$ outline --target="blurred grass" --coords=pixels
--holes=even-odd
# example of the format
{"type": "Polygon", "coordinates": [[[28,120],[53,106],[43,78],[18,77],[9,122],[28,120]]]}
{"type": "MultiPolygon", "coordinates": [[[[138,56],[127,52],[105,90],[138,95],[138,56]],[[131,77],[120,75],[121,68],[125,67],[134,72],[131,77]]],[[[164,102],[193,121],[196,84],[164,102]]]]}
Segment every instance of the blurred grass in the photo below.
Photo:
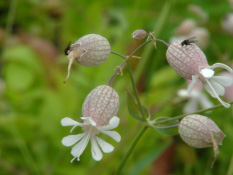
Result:
{"type": "MultiPolygon", "coordinates": [[[[198,0],[192,1],[185,0],[179,1],[139,0],[119,1],[69,0],[65,1],[57,0],[35,1],[23,0],[17,1],[15,13],[9,13],[10,7],[16,0],[0,2],[0,45],[1,49],[0,62],[0,110],[0,174],[32,175],[36,174],[51,175],[78,174],[91,175],[97,172],[102,175],[114,174],[121,160],[141,125],[129,116],[126,105],[126,89],[131,90],[127,69],[124,69],[124,75],[114,77],[113,86],[120,95],[121,106],[118,115],[121,119],[120,125],[116,130],[122,135],[122,141],[118,144],[110,139],[106,138],[115,148],[114,153],[104,154],[103,160],[96,162],[91,159],[90,144],[82,156],[80,162],[71,163],[70,148],[63,147],[60,140],[69,133],[69,128],[65,128],[60,125],[60,120],[67,116],[80,121],[82,104],[87,94],[96,86],[107,83],[117,65],[121,64],[123,60],[119,57],[113,55],[103,64],[97,67],[84,67],[75,63],[71,70],[71,76],[67,83],[63,84],[67,71],[67,59],[63,52],[69,41],[74,42],[84,34],[95,33],[105,36],[110,41],[112,50],[127,55],[140,44],[131,40],[131,33],[136,29],[142,28],[151,32],[155,31],[160,38],[168,42],[175,28],[186,18],[191,18],[199,22],[199,18],[188,10],[188,6],[192,3],[201,7],[209,16],[209,20],[199,25],[206,28],[210,31],[210,41],[208,46],[204,51],[211,65],[218,61],[232,64],[233,37],[228,34],[221,29],[220,21],[226,13],[232,11],[227,1],[213,0],[202,1],[198,0]],[[13,15],[15,20],[10,21],[7,15],[13,15]],[[165,16],[163,10],[166,10],[166,6],[170,6],[165,16]],[[12,23],[11,29],[5,27],[12,23]]],[[[183,174],[190,175],[232,174],[233,138],[232,106],[231,109],[218,109],[207,115],[215,121],[227,136],[223,141],[223,145],[219,147],[220,153],[213,169],[209,169],[213,155],[212,148],[200,149],[190,148],[177,137],[164,136],[150,128],[141,139],[127,163],[122,174],[150,174],[157,160],[163,161],[160,156],[166,151],[161,147],[167,143],[175,145],[175,150],[164,160],[173,159],[168,174],[177,175],[183,174]]],[[[184,86],[185,80],[179,77],[168,65],[165,58],[166,48],[163,44],[157,43],[157,50],[152,50],[153,46],[147,46],[136,54],[143,59],[131,61],[138,82],[138,86],[143,104],[151,108],[157,108],[174,94],[178,88],[184,86]]],[[[181,114],[184,103],[177,104],[170,100],[163,109],[155,113],[152,117],[166,116],[171,117],[181,114]]],[[[213,102],[218,103],[214,98],[213,102]]]]}

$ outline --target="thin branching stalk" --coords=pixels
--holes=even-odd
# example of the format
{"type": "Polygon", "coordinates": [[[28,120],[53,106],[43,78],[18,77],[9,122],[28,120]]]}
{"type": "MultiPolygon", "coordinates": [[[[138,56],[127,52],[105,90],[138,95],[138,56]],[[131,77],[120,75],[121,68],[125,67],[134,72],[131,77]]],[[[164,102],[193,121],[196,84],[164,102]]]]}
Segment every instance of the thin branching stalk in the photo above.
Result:
{"type": "Polygon", "coordinates": [[[136,86],[135,81],[133,77],[133,75],[129,60],[128,59],[127,64],[129,71],[131,81],[133,88],[134,93],[136,98],[136,100],[138,104],[138,106],[140,110],[141,115],[144,121],[146,121],[146,117],[144,113],[142,105],[140,101],[136,86]]]}
{"type": "MultiPolygon", "coordinates": [[[[166,123],[167,122],[181,119],[186,116],[193,114],[198,114],[206,112],[217,109],[218,108],[225,107],[221,105],[223,104],[219,104],[219,105],[214,106],[210,108],[205,109],[196,111],[196,112],[185,114],[180,115],[175,117],[169,118],[171,119],[166,119],[162,121],[155,122],[154,125],[166,123]]],[[[229,103],[229,104],[233,104],[233,101],[229,103]]]]}

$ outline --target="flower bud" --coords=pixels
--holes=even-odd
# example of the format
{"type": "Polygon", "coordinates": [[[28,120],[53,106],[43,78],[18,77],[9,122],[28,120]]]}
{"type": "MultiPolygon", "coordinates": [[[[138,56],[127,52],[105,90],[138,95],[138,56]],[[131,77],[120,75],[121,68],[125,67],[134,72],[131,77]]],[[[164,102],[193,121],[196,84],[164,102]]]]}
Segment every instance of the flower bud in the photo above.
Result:
{"type": "Polygon", "coordinates": [[[179,124],[179,133],[183,141],[189,145],[196,148],[201,148],[213,146],[216,142],[216,145],[221,145],[222,141],[225,136],[225,135],[212,120],[207,117],[200,115],[195,114],[184,117],[179,124]]]}
{"type": "Polygon", "coordinates": [[[181,26],[179,26],[175,29],[174,34],[179,35],[185,35],[191,32],[196,26],[196,22],[194,20],[190,19],[187,19],[183,21],[180,25],[181,26]]]}
{"type": "Polygon", "coordinates": [[[97,126],[102,126],[108,124],[109,120],[113,117],[115,116],[118,111],[119,107],[119,97],[117,93],[114,89],[109,86],[105,85],[102,85],[97,87],[89,93],[85,100],[83,104],[82,111],[83,117],[90,117],[95,121],[97,126]]]}
{"type": "Polygon", "coordinates": [[[228,13],[230,14],[226,14],[222,20],[221,23],[223,29],[228,33],[232,35],[233,35],[233,13],[228,13]]]}
{"type": "Polygon", "coordinates": [[[137,29],[139,30],[135,30],[132,34],[132,39],[138,40],[142,40],[143,39],[148,35],[146,31],[142,29],[137,29]]]}
{"type": "Polygon", "coordinates": [[[68,79],[70,73],[70,69],[73,62],[75,60],[82,65],[87,66],[96,66],[101,64],[106,61],[110,54],[111,50],[110,44],[109,43],[107,39],[99,35],[95,34],[89,34],[84,36],[79,39],[73,44],[65,49],[65,54],[68,55],[69,64],[68,69],[68,73],[67,77],[65,81],[68,79]]]}
{"type": "Polygon", "coordinates": [[[200,69],[203,68],[208,67],[208,63],[205,55],[199,47],[194,44],[191,40],[187,39],[188,40],[178,41],[173,43],[169,46],[167,51],[166,54],[167,60],[168,62],[177,73],[181,76],[186,79],[191,80],[193,75],[197,75],[200,73],[200,69]]]}

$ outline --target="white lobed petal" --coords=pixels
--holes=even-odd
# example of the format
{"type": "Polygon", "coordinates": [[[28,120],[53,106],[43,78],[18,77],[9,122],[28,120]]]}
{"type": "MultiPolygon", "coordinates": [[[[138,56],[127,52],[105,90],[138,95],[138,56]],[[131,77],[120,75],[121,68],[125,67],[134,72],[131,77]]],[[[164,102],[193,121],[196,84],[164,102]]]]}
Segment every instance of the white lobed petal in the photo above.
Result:
{"type": "Polygon", "coordinates": [[[188,86],[188,88],[187,92],[188,90],[188,95],[190,95],[191,91],[192,90],[194,86],[199,80],[197,75],[193,75],[192,77],[192,81],[188,86]]]}
{"type": "Polygon", "coordinates": [[[67,136],[62,139],[62,144],[65,146],[71,146],[77,142],[84,137],[85,133],[82,134],[72,135],[67,136]]]}
{"type": "Polygon", "coordinates": [[[115,128],[118,127],[119,123],[120,123],[120,119],[116,116],[115,116],[109,121],[109,125],[105,126],[104,126],[100,129],[106,130],[110,130],[115,128]]]}
{"type": "Polygon", "coordinates": [[[104,153],[109,153],[113,151],[114,149],[114,147],[113,146],[102,139],[96,136],[97,143],[98,143],[104,153]]]}
{"type": "Polygon", "coordinates": [[[225,87],[228,87],[232,85],[233,83],[233,78],[232,77],[224,76],[214,76],[213,79],[225,87]]]}
{"type": "Polygon", "coordinates": [[[233,70],[228,66],[222,63],[215,63],[214,65],[210,66],[211,69],[220,68],[226,69],[228,72],[233,73],[233,70]]]}
{"type": "Polygon", "coordinates": [[[72,148],[71,153],[74,157],[77,157],[78,162],[80,159],[81,154],[82,154],[86,147],[90,138],[90,135],[86,134],[85,134],[80,142],[78,143],[72,148]]]}
{"type": "Polygon", "coordinates": [[[96,141],[96,137],[94,136],[92,136],[91,141],[91,150],[92,156],[94,160],[98,161],[102,159],[103,155],[96,141]]]}
{"type": "MultiPolygon", "coordinates": [[[[213,85],[213,84],[208,81],[210,80],[206,79],[206,83],[203,84],[204,88],[209,92],[207,93],[211,93],[209,94],[213,96],[213,97],[218,99],[218,100],[224,107],[229,108],[230,106],[231,105],[221,100],[218,93],[219,93],[221,94],[223,93],[224,95],[224,92],[221,92],[221,88],[218,88],[221,86],[222,87],[219,83],[218,86],[216,83],[214,88],[213,85]],[[216,89],[218,92],[217,94],[216,89]]],[[[225,92],[225,90],[223,87],[224,90],[225,92]]]]}
{"type": "Polygon", "coordinates": [[[183,112],[186,113],[192,113],[196,111],[197,111],[198,107],[197,99],[194,99],[192,97],[184,107],[183,112]]]}
{"type": "Polygon", "coordinates": [[[225,93],[225,88],[219,83],[213,79],[211,79],[213,78],[209,79],[209,82],[212,86],[218,95],[223,96],[225,93]]]}
{"type": "Polygon", "coordinates": [[[110,131],[100,130],[100,132],[109,136],[115,140],[115,141],[119,142],[121,140],[121,136],[119,135],[120,134],[115,131],[110,131]]]}
{"type": "Polygon", "coordinates": [[[215,105],[213,105],[213,104],[204,93],[201,93],[201,94],[198,99],[200,104],[201,104],[202,108],[205,109],[209,108],[215,105]]]}
{"type": "Polygon", "coordinates": [[[81,126],[82,124],[68,117],[66,117],[61,120],[61,125],[64,126],[71,126],[76,125],[77,126],[81,126]]]}
{"type": "Polygon", "coordinates": [[[204,68],[206,69],[203,69],[199,72],[206,78],[210,78],[214,75],[214,71],[212,69],[204,68]]]}

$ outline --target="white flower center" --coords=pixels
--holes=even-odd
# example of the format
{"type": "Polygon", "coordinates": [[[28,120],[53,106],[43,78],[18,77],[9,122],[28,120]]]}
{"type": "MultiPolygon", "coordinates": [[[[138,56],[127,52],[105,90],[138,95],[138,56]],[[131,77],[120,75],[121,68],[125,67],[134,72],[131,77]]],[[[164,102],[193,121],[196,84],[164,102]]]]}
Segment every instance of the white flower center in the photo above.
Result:
{"type": "Polygon", "coordinates": [[[203,69],[199,72],[206,78],[210,78],[214,75],[214,71],[211,69],[205,68],[207,69],[203,69]]]}
{"type": "Polygon", "coordinates": [[[99,134],[99,130],[95,127],[91,125],[84,125],[86,126],[82,126],[82,127],[85,132],[86,133],[90,135],[94,135],[99,134]]]}

